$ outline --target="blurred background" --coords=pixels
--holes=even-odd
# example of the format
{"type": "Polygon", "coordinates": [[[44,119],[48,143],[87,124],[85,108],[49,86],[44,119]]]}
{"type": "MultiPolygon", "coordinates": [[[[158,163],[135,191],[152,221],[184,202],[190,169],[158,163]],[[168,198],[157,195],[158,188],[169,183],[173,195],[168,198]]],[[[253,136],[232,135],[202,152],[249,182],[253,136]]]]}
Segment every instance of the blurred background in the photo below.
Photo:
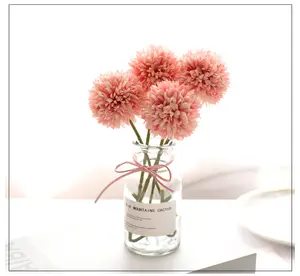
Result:
{"type": "MultiPolygon", "coordinates": [[[[184,176],[183,197],[188,198],[236,198],[242,194],[258,187],[290,186],[291,134],[291,54],[290,6],[31,6],[10,6],[10,188],[12,197],[54,198],[95,198],[101,189],[117,175],[113,171],[116,165],[131,158],[131,142],[136,139],[130,127],[114,130],[101,126],[93,118],[88,106],[88,92],[97,76],[108,71],[127,70],[130,59],[134,57],[136,52],[152,44],[160,44],[172,50],[179,56],[189,50],[208,49],[217,52],[227,65],[231,76],[231,86],[223,100],[215,106],[202,108],[199,126],[193,136],[177,143],[177,154],[184,176]]],[[[123,186],[115,184],[102,196],[108,198],[122,198],[123,186]]],[[[144,124],[138,121],[137,126],[145,138],[144,124]]]]}

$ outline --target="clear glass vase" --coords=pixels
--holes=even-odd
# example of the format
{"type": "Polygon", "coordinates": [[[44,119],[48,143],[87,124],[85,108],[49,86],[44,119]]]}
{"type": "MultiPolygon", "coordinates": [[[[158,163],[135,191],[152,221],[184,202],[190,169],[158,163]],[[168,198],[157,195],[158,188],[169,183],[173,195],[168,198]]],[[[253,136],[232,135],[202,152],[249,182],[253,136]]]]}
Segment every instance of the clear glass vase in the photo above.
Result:
{"type": "Polygon", "coordinates": [[[180,222],[181,218],[180,207],[182,196],[182,179],[181,174],[176,164],[174,149],[174,143],[172,142],[162,146],[148,146],[133,142],[134,149],[133,155],[138,163],[147,167],[156,166],[152,169],[157,175],[165,179],[155,178],[148,172],[138,172],[131,175],[127,180],[124,190],[124,210],[125,244],[128,249],[136,254],[152,256],[165,255],[172,253],[180,246],[180,222]],[[171,191],[161,185],[159,181],[164,185],[171,189],[171,191]],[[171,175],[171,181],[164,181],[169,179],[171,175]],[[161,166],[157,167],[157,165],[164,165],[168,167],[161,166]]]}

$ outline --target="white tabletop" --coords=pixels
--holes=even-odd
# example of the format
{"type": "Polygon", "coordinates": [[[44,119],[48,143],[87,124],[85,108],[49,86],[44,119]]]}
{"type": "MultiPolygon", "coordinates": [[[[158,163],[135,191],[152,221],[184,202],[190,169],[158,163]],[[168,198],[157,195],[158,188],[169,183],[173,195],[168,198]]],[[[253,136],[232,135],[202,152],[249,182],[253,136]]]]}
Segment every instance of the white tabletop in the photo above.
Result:
{"type": "MultiPolygon", "coordinates": [[[[134,255],[126,250],[123,243],[123,204],[121,200],[101,200],[95,205],[92,200],[49,200],[39,201],[27,199],[11,199],[10,204],[10,235],[11,241],[16,241],[20,238],[27,238],[26,243],[30,242],[44,255],[51,259],[52,268],[61,269],[152,269],[172,269],[193,270],[198,269],[250,253],[258,253],[256,269],[261,270],[289,270],[291,265],[291,252],[290,248],[274,244],[260,239],[252,235],[238,226],[235,200],[184,200],[182,214],[182,236],[181,245],[178,251],[168,256],[152,259],[134,255]]],[[[47,269],[46,265],[41,262],[39,269],[47,269]]]]}

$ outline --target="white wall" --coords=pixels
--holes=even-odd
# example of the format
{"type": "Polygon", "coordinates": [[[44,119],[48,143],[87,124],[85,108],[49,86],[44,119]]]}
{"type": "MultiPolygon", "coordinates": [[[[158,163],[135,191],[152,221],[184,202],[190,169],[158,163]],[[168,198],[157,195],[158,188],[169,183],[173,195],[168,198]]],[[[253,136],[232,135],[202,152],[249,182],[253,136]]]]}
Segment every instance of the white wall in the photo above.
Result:
{"type": "MultiPolygon", "coordinates": [[[[210,49],[221,55],[228,66],[231,76],[231,86],[225,98],[216,106],[203,110],[201,124],[193,136],[178,144],[180,158],[185,174],[186,183],[229,169],[244,167],[273,167],[290,165],[291,68],[290,55],[290,6],[11,6],[11,60],[11,118],[11,184],[13,195],[34,196],[94,196],[103,185],[112,179],[114,166],[130,157],[130,142],[135,138],[130,128],[111,130],[97,124],[91,115],[87,102],[89,90],[95,77],[102,72],[119,69],[128,70],[128,61],[135,55],[135,51],[152,44],[160,44],[169,48],[179,55],[190,49],[210,49]]],[[[113,197],[121,195],[121,187],[116,185],[106,194],[113,197]]]]}

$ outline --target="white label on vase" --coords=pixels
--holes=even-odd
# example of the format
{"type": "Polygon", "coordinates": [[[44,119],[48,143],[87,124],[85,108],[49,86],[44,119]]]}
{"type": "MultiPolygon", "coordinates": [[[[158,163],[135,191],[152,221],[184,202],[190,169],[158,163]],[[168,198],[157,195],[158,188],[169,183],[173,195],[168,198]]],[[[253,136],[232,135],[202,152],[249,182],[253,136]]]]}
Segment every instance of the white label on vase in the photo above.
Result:
{"type": "Polygon", "coordinates": [[[176,229],[176,201],[164,202],[166,203],[150,204],[137,202],[124,198],[125,206],[124,205],[125,211],[125,229],[129,232],[139,235],[148,236],[161,236],[166,235],[173,234],[176,229]]]}

